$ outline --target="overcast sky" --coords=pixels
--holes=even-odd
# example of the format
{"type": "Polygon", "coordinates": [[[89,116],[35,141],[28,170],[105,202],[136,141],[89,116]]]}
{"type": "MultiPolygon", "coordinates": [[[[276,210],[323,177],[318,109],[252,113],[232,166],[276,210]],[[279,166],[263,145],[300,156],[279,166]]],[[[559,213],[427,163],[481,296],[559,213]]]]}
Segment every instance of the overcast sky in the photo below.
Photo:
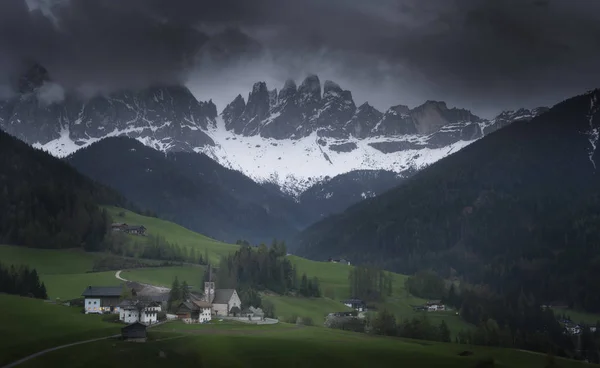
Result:
{"type": "Polygon", "coordinates": [[[467,108],[486,118],[501,110],[553,104],[563,99],[600,86],[600,1],[590,0],[230,0],[0,0],[0,85],[8,85],[24,60],[35,60],[47,67],[55,81],[67,90],[89,94],[157,83],[186,83],[199,99],[213,98],[220,110],[239,93],[246,96],[254,81],[265,80],[271,88],[280,88],[288,77],[300,82],[308,73],[316,73],[322,80],[332,79],[352,92],[357,104],[367,101],[382,110],[396,104],[417,105],[429,99],[444,100],[450,105],[467,108]],[[206,58],[206,42],[226,26],[239,27],[249,38],[224,37],[225,41],[212,40],[213,49],[227,47],[227,59],[206,58]]]}

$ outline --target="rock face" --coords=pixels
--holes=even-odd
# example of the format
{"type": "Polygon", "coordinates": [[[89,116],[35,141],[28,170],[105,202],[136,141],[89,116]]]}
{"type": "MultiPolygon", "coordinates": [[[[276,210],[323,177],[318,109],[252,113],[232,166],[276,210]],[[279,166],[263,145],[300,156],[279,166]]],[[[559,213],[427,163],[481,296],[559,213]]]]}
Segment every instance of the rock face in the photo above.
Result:
{"type": "MultiPolygon", "coordinates": [[[[29,143],[43,145],[51,141],[65,138],[71,144],[82,146],[107,136],[125,135],[133,138],[151,139],[153,147],[168,151],[172,150],[189,151],[195,147],[207,145],[211,146],[215,143],[205,132],[210,126],[214,126],[218,110],[212,101],[199,103],[187,88],[179,86],[157,86],[137,91],[123,91],[104,96],[97,96],[90,99],[84,99],[74,95],[67,94],[62,101],[46,105],[40,95],[40,85],[49,81],[43,67],[35,64],[25,76],[34,76],[29,79],[24,77],[19,82],[22,93],[0,104],[0,126],[7,132],[29,143]]],[[[72,153],[73,147],[58,147],[58,155],[72,153]]]]}
{"type": "Polygon", "coordinates": [[[342,89],[337,83],[328,80],[324,82],[321,95],[321,82],[317,76],[309,75],[297,89],[296,84],[290,80],[285,83],[275,101],[274,92],[268,92],[265,84],[257,83],[250,94],[243,113],[231,114],[231,106],[242,106],[238,96],[224,111],[222,116],[228,129],[245,136],[260,136],[264,138],[285,139],[300,139],[315,133],[320,137],[336,139],[365,138],[411,135],[431,137],[431,143],[424,142],[424,146],[437,147],[453,143],[460,140],[472,140],[482,137],[482,128],[477,128],[484,120],[463,109],[448,108],[445,102],[429,101],[413,109],[403,105],[392,106],[383,114],[366,102],[357,108],[350,91],[342,89]],[[264,112],[268,104],[270,111],[264,112]]]}
{"type": "MultiPolygon", "coordinates": [[[[530,119],[546,110],[540,109],[506,112],[491,120],[481,119],[467,110],[448,107],[443,101],[428,101],[414,108],[399,104],[381,112],[366,102],[357,107],[351,92],[331,80],[322,82],[317,75],[308,75],[298,86],[294,80],[287,80],[281,89],[270,88],[265,82],[256,82],[248,94],[239,94],[219,113],[212,101],[200,102],[183,86],[155,86],[139,90],[126,90],[86,99],[68,92],[51,95],[49,91],[54,86],[51,75],[40,65],[32,64],[23,74],[15,87],[20,93],[14,97],[0,102],[0,128],[35,146],[62,157],[105,137],[128,136],[161,151],[203,152],[224,166],[240,171],[258,182],[275,184],[285,192],[298,198],[300,193],[323,180],[354,171],[379,170],[406,175],[422,168],[488,134],[517,120],[530,119]]],[[[221,36],[239,40],[245,51],[247,44],[232,29],[221,36]]],[[[227,53],[217,40],[207,46],[213,52],[227,53]]],[[[382,176],[370,175],[365,180],[380,181],[382,176]]],[[[351,197],[361,197],[358,186],[351,197]]]]}

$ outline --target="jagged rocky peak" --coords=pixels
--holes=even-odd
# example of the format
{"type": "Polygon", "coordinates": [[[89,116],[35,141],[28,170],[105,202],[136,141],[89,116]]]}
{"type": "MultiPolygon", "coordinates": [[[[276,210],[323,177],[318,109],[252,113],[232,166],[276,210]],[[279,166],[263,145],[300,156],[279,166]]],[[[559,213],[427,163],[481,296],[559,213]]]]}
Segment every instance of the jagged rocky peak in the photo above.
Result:
{"type": "Polygon", "coordinates": [[[397,105],[390,107],[386,113],[386,115],[409,115],[411,111],[409,107],[405,105],[397,105]]]}
{"type": "Polygon", "coordinates": [[[414,121],[417,133],[426,135],[431,134],[437,131],[443,126],[460,122],[478,122],[482,120],[467,110],[454,108],[449,109],[444,101],[433,101],[429,100],[411,111],[411,115],[414,121]]]}
{"type": "Polygon", "coordinates": [[[340,96],[343,91],[341,87],[336,83],[332,81],[328,80],[327,79],[324,83],[323,88],[323,98],[326,98],[330,96],[340,96]]]}
{"type": "Polygon", "coordinates": [[[253,85],[252,92],[249,93],[247,102],[241,117],[236,121],[229,122],[229,126],[233,128],[236,134],[253,135],[258,133],[260,128],[260,123],[269,116],[270,106],[270,96],[265,82],[258,82],[253,85]]]}
{"type": "Polygon", "coordinates": [[[366,102],[359,106],[357,110],[356,115],[358,115],[366,117],[370,116],[377,117],[377,119],[381,119],[384,115],[378,110],[367,102],[366,102]]]}
{"type": "Polygon", "coordinates": [[[299,99],[300,105],[308,106],[314,104],[318,104],[321,100],[321,84],[318,76],[314,75],[308,75],[298,89],[299,99]]]}
{"type": "Polygon", "coordinates": [[[290,79],[287,79],[283,87],[280,91],[278,97],[278,104],[282,104],[288,102],[293,99],[295,99],[295,98],[297,91],[297,86],[294,80],[290,79]]]}
{"type": "Polygon", "coordinates": [[[345,128],[348,133],[357,138],[365,138],[369,136],[376,125],[383,118],[383,114],[367,102],[366,102],[359,106],[351,120],[347,123],[345,128]]]}

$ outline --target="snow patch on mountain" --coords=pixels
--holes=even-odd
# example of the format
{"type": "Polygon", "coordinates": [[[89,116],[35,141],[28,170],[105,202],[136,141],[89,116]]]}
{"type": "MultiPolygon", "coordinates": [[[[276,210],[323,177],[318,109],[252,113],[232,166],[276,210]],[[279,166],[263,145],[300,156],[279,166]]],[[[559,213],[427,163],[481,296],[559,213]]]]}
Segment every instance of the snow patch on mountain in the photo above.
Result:
{"type": "Polygon", "coordinates": [[[329,176],[330,177],[356,170],[373,170],[377,169],[401,172],[413,169],[421,169],[466,146],[473,141],[459,141],[446,147],[436,149],[428,148],[410,149],[392,153],[384,153],[374,148],[369,144],[381,142],[419,141],[424,138],[410,136],[343,140],[344,143],[353,142],[357,148],[350,152],[337,152],[328,148],[332,144],[338,143],[337,139],[319,137],[317,131],[302,139],[271,139],[258,136],[241,136],[225,129],[223,120],[218,118],[216,127],[210,127],[206,133],[216,142],[214,147],[207,146],[197,147],[194,151],[205,153],[224,166],[240,171],[260,183],[272,183],[277,185],[286,193],[297,196],[309,187],[329,176]]]}

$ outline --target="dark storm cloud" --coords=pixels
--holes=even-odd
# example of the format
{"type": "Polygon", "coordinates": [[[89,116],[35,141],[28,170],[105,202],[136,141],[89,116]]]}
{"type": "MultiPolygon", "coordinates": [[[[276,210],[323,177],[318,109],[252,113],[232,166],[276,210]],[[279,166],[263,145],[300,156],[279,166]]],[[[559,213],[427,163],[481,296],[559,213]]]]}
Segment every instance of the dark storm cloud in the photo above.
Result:
{"type": "Polygon", "coordinates": [[[1,0],[0,5],[0,67],[6,70],[16,61],[28,56],[44,63],[59,82],[67,88],[111,88],[185,79],[198,95],[224,101],[248,90],[254,80],[269,80],[277,87],[288,77],[299,78],[310,72],[335,79],[346,88],[351,88],[358,103],[367,100],[381,108],[400,103],[415,105],[426,99],[442,99],[487,115],[500,109],[547,104],[600,85],[600,2],[592,0],[298,0],[53,0],[27,0],[38,9],[30,12],[23,0],[1,0]],[[207,39],[203,32],[217,29],[224,25],[239,26],[267,46],[270,52],[259,59],[240,58],[228,63],[201,60],[188,75],[193,59],[207,39]]]}

